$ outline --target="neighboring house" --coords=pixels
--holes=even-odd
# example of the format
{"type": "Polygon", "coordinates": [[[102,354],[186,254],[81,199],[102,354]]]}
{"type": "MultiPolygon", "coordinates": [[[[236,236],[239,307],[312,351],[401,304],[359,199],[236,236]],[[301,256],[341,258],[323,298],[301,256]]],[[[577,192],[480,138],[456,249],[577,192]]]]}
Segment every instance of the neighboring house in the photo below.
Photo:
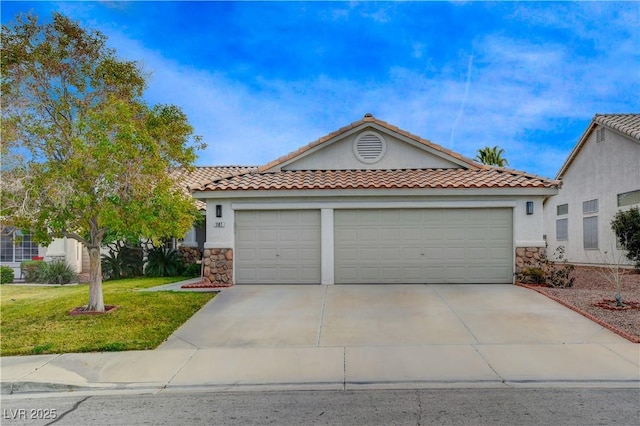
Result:
{"type": "Polygon", "coordinates": [[[31,234],[9,227],[3,227],[0,233],[0,265],[11,267],[14,271],[15,277],[20,279],[21,275],[20,266],[21,262],[37,258],[41,258],[47,261],[58,259],[65,260],[75,272],[83,272],[83,246],[75,240],[66,238],[60,239],[54,239],[52,243],[46,247],[37,245],[32,241],[31,234]]]}
{"type": "MultiPolygon", "coordinates": [[[[9,266],[14,270],[16,278],[20,278],[20,262],[27,260],[31,260],[35,258],[41,258],[46,261],[63,260],[67,262],[75,272],[80,273],[84,272],[88,273],[89,268],[87,251],[82,244],[73,239],[67,238],[54,239],[48,246],[40,246],[31,241],[31,234],[5,226],[0,233],[0,265],[9,266]]],[[[244,172],[255,169],[255,167],[245,166],[225,166],[221,167],[198,167],[188,174],[180,174],[176,177],[179,183],[186,191],[187,185],[194,185],[199,182],[227,176],[231,174],[244,172]]],[[[206,222],[204,221],[188,232],[183,241],[174,240],[174,246],[182,245],[203,250],[205,239],[205,230],[206,222]]],[[[204,217],[205,203],[196,200],[196,204],[204,217]]],[[[108,251],[105,247],[104,252],[108,251]]]]}
{"type": "Polygon", "coordinates": [[[611,228],[611,222],[617,211],[634,206],[640,206],[640,114],[596,114],[555,178],[562,183],[558,194],[546,200],[544,207],[545,232],[550,256],[560,245],[565,247],[565,256],[571,263],[586,264],[603,264],[602,253],[606,251],[610,259],[619,259],[628,264],[633,263],[622,256],[614,233],[611,228]]]}
{"type": "Polygon", "coordinates": [[[461,283],[512,283],[516,272],[544,252],[542,205],[545,199],[558,193],[558,182],[516,171],[483,165],[366,114],[364,118],[261,167],[230,171],[227,176],[206,179],[190,185],[194,197],[206,204],[205,275],[210,281],[241,284],[461,283]]]}

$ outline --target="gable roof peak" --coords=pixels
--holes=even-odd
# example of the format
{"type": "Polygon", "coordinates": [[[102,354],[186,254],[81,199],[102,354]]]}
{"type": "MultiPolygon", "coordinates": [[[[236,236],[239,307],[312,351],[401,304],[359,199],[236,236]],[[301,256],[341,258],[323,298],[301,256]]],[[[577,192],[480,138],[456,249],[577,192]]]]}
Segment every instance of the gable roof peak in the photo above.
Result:
{"type": "Polygon", "coordinates": [[[444,147],[428,140],[399,128],[375,117],[370,113],[366,113],[363,118],[326,135],[314,141],[272,161],[258,168],[258,172],[274,171],[298,158],[307,154],[313,149],[334,140],[342,135],[360,128],[371,125],[411,140],[419,145],[429,148],[452,160],[466,168],[485,168],[481,164],[474,161],[444,147]]]}

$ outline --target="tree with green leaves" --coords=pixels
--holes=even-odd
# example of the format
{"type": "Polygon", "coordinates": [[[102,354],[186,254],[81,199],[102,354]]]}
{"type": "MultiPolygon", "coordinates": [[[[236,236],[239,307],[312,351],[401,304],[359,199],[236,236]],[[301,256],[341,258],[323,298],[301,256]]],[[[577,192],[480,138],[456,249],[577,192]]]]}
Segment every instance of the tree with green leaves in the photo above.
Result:
{"type": "Polygon", "coordinates": [[[504,153],[505,153],[504,149],[498,148],[498,146],[491,147],[487,147],[477,150],[477,154],[475,160],[483,164],[488,165],[494,165],[500,167],[504,167],[509,164],[506,158],[503,157],[504,153]]]}
{"type": "Polygon", "coordinates": [[[618,239],[623,249],[627,258],[635,263],[636,269],[640,270],[640,208],[636,207],[623,211],[618,211],[611,223],[612,228],[618,239]]]}
{"type": "Polygon", "coordinates": [[[119,59],[114,51],[106,46],[106,37],[97,31],[85,29],[61,14],[54,13],[50,22],[40,23],[35,15],[19,15],[12,23],[2,26],[1,66],[2,70],[2,157],[2,224],[32,231],[37,242],[47,244],[54,238],[65,237],[75,239],[87,247],[90,259],[89,311],[104,311],[100,251],[106,234],[117,237],[132,236],[155,238],[184,235],[199,216],[193,199],[178,188],[170,174],[178,168],[191,169],[196,158],[196,150],[204,148],[181,109],[172,105],[149,106],[142,97],[146,84],[146,76],[137,62],[119,59]]]}

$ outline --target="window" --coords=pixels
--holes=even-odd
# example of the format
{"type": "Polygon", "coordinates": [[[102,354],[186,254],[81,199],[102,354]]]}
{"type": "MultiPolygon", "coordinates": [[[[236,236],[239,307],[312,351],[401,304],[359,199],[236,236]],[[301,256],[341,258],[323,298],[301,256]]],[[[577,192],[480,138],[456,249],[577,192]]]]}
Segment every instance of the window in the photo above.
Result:
{"type": "Polygon", "coordinates": [[[598,211],[598,199],[595,199],[583,202],[583,214],[597,213],[598,211]]]}
{"type": "Polygon", "coordinates": [[[590,217],[583,217],[583,247],[586,249],[598,249],[598,216],[594,216],[590,217]]]}
{"type": "Polygon", "coordinates": [[[564,218],[566,219],[557,219],[556,222],[556,240],[559,241],[564,241],[568,240],[568,219],[564,218]]]}
{"type": "Polygon", "coordinates": [[[617,203],[618,207],[629,206],[629,205],[640,204],[640,190],[635,190],[637,191],[633,191],[622,193],[617,195],[617,203]]]}
{"type": "Polygon", "coordinates": [[[32,242],[32,235],[13,228],[4,228],[0,234],[0,262],[20,262],[26,260],[31,260],[33,256],[38,256],[38,245],[32,242]]]}
{"type": "Polygon", "coordinates": [[[569,214],[568,213],[568,204],[564,204],[560,205],[557,205],[557,216],[569,214]]]}

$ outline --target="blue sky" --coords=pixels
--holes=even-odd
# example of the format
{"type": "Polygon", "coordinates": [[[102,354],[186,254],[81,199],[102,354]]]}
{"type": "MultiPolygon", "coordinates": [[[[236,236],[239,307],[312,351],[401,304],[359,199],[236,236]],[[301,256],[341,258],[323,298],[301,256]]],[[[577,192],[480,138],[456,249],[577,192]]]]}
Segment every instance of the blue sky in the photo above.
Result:
{"type": "Polygon", "coordinates": [[[503,148],[512,168],[553,178],[596,113],[640,112],[640,2],[239,2],[179,1],[24,2],[2,1],[2,24],[7,24],[20,12],[33,11],[46,21],[55,10],[105,34],[120,57],[139,61],[151,75],[145,97],[150,104],[169,103],[180,106],[209,147],[200,153],[199,165],[263,164],[359,119],[368,111],[378,118],[472,158],[478,148],[497,145],[503,148]]]}

